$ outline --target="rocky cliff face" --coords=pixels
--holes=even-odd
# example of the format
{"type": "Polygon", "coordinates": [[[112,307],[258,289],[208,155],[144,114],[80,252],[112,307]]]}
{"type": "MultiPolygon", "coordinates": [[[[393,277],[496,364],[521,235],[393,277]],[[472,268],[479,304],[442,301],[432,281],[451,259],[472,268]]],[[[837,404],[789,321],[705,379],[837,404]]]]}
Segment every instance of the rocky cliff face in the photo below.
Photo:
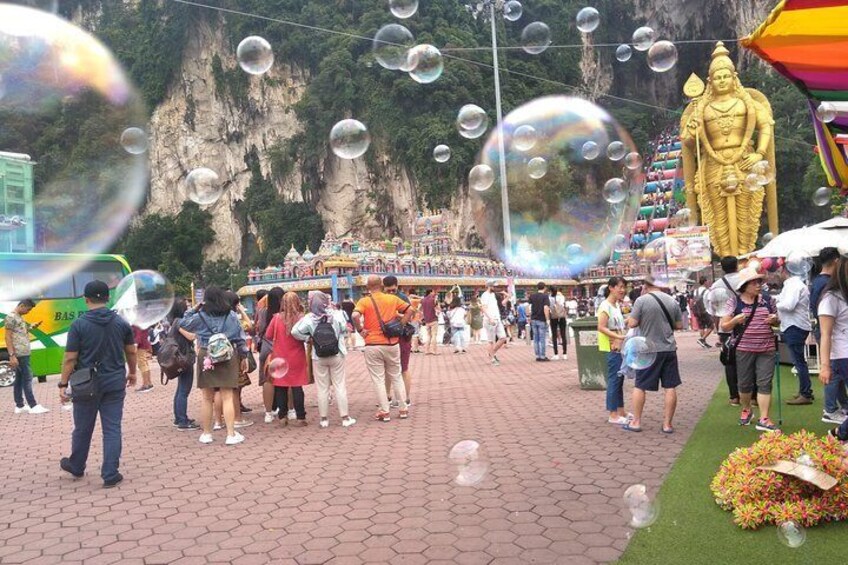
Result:
{"type": "MultiPolygon", "coordinates": [[[[308,73],[279,60],[265,77],[251,77],[247,98],[236,101],[217,92],[212,61],[217,53],[226,69],[235,67],[235,55],[223,32],[223,23],[209,24],[202,20],[186,31],[190,36],[178,78],[171,86],[167,99],[154,111],[151,123],[152,144],[150,151],[152,187],[146,212],[175,213],[186,198],[181,186],[188,172],[203,165],[217,171],[227,187],[225,195],[208,210],[213,214],[218,243],[209,249],[210,258],[222,257],[237,261],[242,260],[244,235],[253,227],[240,224],[233,207],[243,198],[251,176],[243,157],[256,147],[263,174],[271,177],[268,149],[302,129],[291,106],[301,98],[310,78],[308,73]]],[[[331,155],[324,156],[319,172],[321,186],[311,191],[327,231],[339,235],[350,233],[372,238],[409,234],[411,221],[418,208],[417,189],[403,165],[378,156],[380,175],[368,170],[363,159],[353,162],[340,160],[331,155]]],[[[662,38],[736,38],[751,32],[773,6],[773,0],[717,0],[706,5],[702,0],[677,0],[663,3],[656,0],[625,0],[632,4],[633,21],[653,26],[662,38]]],[[[681,51],[681,63],[672,71],[661,76],[646,71],[624,83],[616,83],[613,66],[587,44],[582,51],[581,69],[586,89],[595,96],[611,92],[654,104],[675,107],[682,103],[680,88],[692,69],[704,76],[712,44],[695,44],[681,51]]],[[[465,243],[473,232],[468,197],[459,189],[452,205],[452,216],[458,220],[449,227],[457,241],[465,243]]],[[[296,165],[288,176],[274,181],[279,192],[290,201],[303,200],[303,174],[296,165]]]]}

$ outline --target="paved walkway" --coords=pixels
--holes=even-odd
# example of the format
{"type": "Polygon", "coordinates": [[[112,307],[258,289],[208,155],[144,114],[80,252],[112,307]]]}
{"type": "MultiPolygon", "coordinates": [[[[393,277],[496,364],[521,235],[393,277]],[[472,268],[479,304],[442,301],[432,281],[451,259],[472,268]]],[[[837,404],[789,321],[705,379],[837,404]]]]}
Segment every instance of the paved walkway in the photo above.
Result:
{"type": "MultiPolygon", "coordinates": [[[[209,562],[298,564],[419,563],[499,564],[504,563],[595,563],[616,560],[628,542],[627,512],[619,501],[626,486],[642,481],[655,491],[686,440],[720,378],[717,356],[700,350],[690,333],[680,335],[683,384],[674,436],[659,434],[661,396],[650,395],[642,434],[631,434],[605,424],[604,393],[579,390],[574,359],[544,364],[531,362],[531,348],[520,343],[503,352],[501,367],[488,367],[482,347],[474,346],[468,355],[413,356],[412,418],[382,423],[371,421],[375,400],[359,352],[349,355],[348,382],[352,413],[360,422],[343,430],[334,414],[330,430],[318,429],[314,387],[307,389],[308,428],[285,428],[261,423],[259,387],[251,387],[245,397],[258,423],[243,431],[248,441],[237,447],[224,447],[222,431],[211,446],[199,445],[196,433],[180,433],[169,424],[173,385],[156,387],[150,394],[128,394],[124,432],[123,485],[104,491],[99,478],[100,445],[93,446],[87,477],[75,482],[58,470],[58,458],[68,454],[72,417],[59,409],[54,379],[35,388],[38,399],[53,411],[45,415],[13,415],[12,388],[0,389],[2,482],[0,488],[0,563],[205,563],[209,562]],[[452,445],[463,439],[479,440],[489,462],[489,474],[477,487],[457,487],[446,456],[452,445]]],[[[196,416],[198,397],[192,395],[192,408],[196,416]]]]}

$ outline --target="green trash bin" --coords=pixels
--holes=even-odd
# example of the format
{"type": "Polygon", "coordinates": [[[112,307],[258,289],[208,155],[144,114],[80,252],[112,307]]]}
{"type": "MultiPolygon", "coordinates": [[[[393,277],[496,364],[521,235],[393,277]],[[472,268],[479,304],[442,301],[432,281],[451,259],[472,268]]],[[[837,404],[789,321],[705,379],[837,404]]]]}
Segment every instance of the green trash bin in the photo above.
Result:
{"type": "Polygon", "coordinates": [[[574,333],[574,349],[576,350],[580,388],[586,390],[606,390],[606,378],[607,370],[606,355],[598,350],[597,318],[591,317],[576,320],[570,324],[574,333]]]}

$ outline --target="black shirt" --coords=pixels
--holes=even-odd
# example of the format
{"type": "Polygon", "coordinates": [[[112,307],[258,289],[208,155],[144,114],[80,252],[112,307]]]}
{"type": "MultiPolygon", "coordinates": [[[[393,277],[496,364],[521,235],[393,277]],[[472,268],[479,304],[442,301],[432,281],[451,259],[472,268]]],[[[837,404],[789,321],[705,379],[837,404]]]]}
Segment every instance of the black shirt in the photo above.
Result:
{"type": "Polygon", "coordinates": [[[531,305],[531,320],[546,322],[547,320],[544,309],[545,307],[550,305],[550,298],[547,293],[537,292],[530,296],[528,300],[531,305]]]}

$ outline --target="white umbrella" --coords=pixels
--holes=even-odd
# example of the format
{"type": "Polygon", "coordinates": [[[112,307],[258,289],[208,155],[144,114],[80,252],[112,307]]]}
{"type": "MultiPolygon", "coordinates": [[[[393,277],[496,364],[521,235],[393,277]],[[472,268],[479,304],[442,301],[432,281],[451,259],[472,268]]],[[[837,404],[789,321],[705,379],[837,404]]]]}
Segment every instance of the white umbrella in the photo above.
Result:
{"type": "Polygon", "coordinates": [[[844,230],[848,233],[848,218],[842,217],[835,217],[828,220],[812,226],[816,228],[830,230],[844,230]]]}
{"type": "Polygon", "coordinates": [[[848,253],[848,238],[835,229],[823,229],[813,226],[787,231],[776,236],[763,248],[753,253],[759,257],[786,257],[793,252],[801,252],[811,256],[817,256],[824,247],[836,247],[843,253],[848,253]]]}

